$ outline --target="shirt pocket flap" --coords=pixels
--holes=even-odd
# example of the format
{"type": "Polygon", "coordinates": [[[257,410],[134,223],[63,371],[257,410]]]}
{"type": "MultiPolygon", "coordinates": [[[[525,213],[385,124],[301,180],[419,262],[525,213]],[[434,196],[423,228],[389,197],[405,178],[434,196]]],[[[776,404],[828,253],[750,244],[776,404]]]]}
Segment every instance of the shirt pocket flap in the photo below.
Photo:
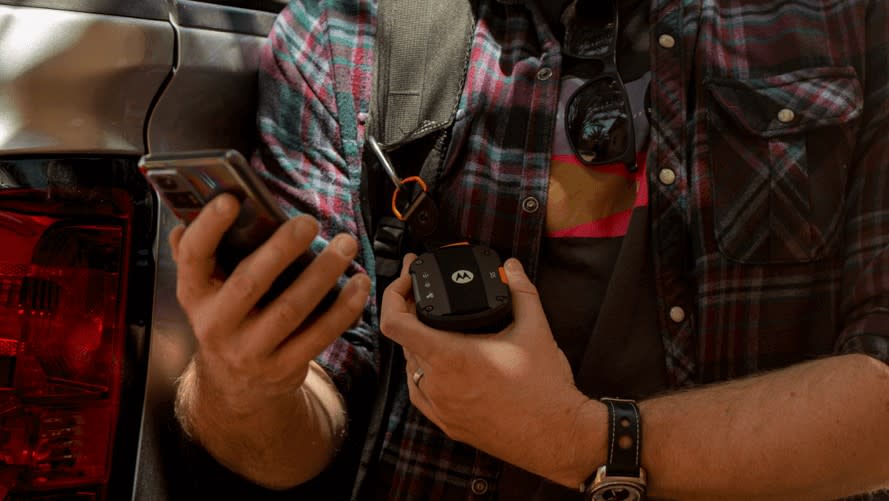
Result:
{"type": "Polygon", "coordinates": [[[840,67],[811,68],[760,79],[737,80],[710,78],[706,83],[709,93],[722,110],[735,121],[737,125],[750,134],[765,138],[769,138],[806,131],[814,128],[845,123],[856,118],[863,112],[863,92],[854,67],[840,67]]]}

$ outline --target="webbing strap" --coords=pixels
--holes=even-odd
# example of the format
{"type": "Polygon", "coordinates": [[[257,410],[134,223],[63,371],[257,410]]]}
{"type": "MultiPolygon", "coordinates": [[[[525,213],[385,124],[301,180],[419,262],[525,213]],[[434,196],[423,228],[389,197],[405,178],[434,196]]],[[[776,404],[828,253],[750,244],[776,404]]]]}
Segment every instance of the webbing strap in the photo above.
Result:
{"type": "MultiPolygon", "coordinates": [[[[399,161],[393,162],[401,177],[420,173],[433,191],[448,144],[450,128],[454,120],[468,66],[471,40],[475,25],[472,0],[379,0],[370,111],[367,133],[373,135],[385,150],[399,153],[399,161]],[[412,170],[405,173],[400,167],[412,170]]],[[[378,288],[398,274],[405,236],[404,224],[387,215],[392,187],[388,178],[365,148],[361,187],[363,209],[367,226],[373,235],[378,288]]],[[[391,398],[388,392],[404,376],[402,351],[380,335],[380,378],[352,495],[353,500],[376,498],[372,480],[382,444],[382,438],[391,398]]]]}

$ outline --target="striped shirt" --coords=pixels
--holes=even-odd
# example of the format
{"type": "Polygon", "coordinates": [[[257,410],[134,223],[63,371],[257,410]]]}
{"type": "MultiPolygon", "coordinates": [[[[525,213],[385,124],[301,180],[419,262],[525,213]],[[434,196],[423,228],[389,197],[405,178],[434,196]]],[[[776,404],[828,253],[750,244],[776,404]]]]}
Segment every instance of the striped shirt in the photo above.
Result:
{"type": "MultiPolygon", "coordinates": [[[[670,387],[678,388],[729,379],[833,353],[887,353],[889,344],[889,4],[884,0],[757,0],[653,0],[651,7],[651,141],[646,161],[652,265],[657,296],[657,317],[670,387]]],[[[470,64],[440,185],[441,223],[452,232],[521,259],[533,278],[545,229],[545,208],[561,67],[560,45],[532,1],[478,0],[470,64]]],[[[374,56],[376,3],[371,0],[293,1],[280,15],[261,60],[259,125],[263,153],[252,161],[290,213],[310,212],[323,222],[318,248],[340,230],[357,235],[363,250],[354,266],[374,275],[372,248],[362,220],[359,187],[374,56]]],[[[384,432],[378,468],[368,478],[380,498],[404,500],[496,498],[499,461],[445,436],[408,403],[405,382],[399,381],[384,432]]],[[[345,334],[319,358],[345,396],[351,414],[358,417],[369,405],[379,363],[376,306],[369,302],[362,324],[345,334]]]]}

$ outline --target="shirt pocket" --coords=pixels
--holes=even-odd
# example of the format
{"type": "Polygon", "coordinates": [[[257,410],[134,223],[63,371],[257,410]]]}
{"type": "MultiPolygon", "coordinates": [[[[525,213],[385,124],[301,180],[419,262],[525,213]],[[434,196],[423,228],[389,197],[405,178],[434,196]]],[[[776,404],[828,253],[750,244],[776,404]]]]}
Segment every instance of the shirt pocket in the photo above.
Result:
{"type": "Polygon", "coordinates": [[[715,236],[720,252],[730,259],[744,263],[810,262],[826,258],[835,252],[842,226],[847,174],[855,143],[855,120],[862,113],[863,101],[861,85],[853,67],[807,69],[764,78],[744,80],[708,79],[705,83],[708,93],[708,126],[712,175],[715,236]]]}

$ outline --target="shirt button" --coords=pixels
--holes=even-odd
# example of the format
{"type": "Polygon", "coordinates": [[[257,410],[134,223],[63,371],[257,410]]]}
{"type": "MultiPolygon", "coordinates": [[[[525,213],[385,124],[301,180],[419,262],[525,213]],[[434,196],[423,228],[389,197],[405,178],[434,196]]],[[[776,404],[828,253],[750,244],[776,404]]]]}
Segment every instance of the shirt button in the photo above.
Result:
{"type": "Polygon", "coordinates": [[[471,484],[471,488],[472,492],[476,495],[482,495],[486,494],[489,488],[488,482],[485,479],[477,478],[472,480],[471,484]]]}
{"type": "Polygon", "coordinates": [[[685,313],[682,307],[675,306],[670,309],[669,313],[670,319],[676,323],[682,323],[685,319],[685,313]]]}
{"type": "Polygon", "coordinates": [[[666,168],[659,171],[658,177],[661,183],[668,186],[673,184],[676,180],[676,173],[671,169],[666,169],[666,168]]]}
{"type": "Polygon", "coordinates": [[[539,202],[534,196],[529,196],[522,201],[522,208],[524,212],[531,214],[535,213],[539,208],[539,202]]]}
{"type": "Polygon", "coordinates": [[[658,37],[658,42],[660,46],[667,49],[671,49],[675,47],[676,43],[675,38],[668,34],[663,34],[658,37]]]}
{"type": "Polygon", "coordinates": [[[795,114],[791,109],[785,108],[779,111],[777,116],[778,120],[782,123],[788,123],[792,122],[795,118],[795,114]]]}
{"type": "Polygon", "coordinates": [[[545,81],[551,78],[553,73],[551,68],[547,67],[542,67],[537,73],[537,79],[543,81],[545,81]]]}

